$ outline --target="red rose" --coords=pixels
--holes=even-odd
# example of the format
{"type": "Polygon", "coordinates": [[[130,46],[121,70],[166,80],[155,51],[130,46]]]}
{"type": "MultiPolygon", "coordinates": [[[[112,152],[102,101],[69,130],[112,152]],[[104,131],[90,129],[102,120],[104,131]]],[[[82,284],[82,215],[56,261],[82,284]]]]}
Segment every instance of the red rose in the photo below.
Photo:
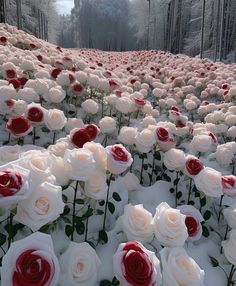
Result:
{"type": "Polygon", "coordinates": [[[139,98],[135,98],[135,103],[138,107],[142,107],[146,104],[146,100],[139,98]]]}
{"type": "Polygon", "coordinates": [[[24,86],[28,80],[28,78],[24,77],[18,78],[19,82],[20,80],[21,86],[24,86]]]}
{"type": "Polygon", "coordinates": [[[48,261],[42,256],[40,256],[40,251],[35,250],[31,249],[25,251],[17,258],[12,280],[14,286],[19,286],[23,285],[27,286],[34,285],[40,286],[49,285],[52,280],[54,272],[54,265],[52,261],[48,261]]]}
{"type": "Polygon", "coordinates": [[[170,110],[178,112],[179,112],[181,111],[177,108],[179,107],[173,106],[172,106],[170,110]]]}
{"type": "Polygon", "coordinates": [[[119,86],[118,85],[115,81],[111,79],[110,81],[109,79],[109,83],[110,87],[114,88],[115,87],[119,86]]]}
{"type": "Polygon", "coordinates": [[[70,135],[70,139],[73,145],[74,145],[79,148],[82,148],[84,144],[91,141],[91,138],[88,132],[85,128],[78,128],[80,129],[76,129],[72,130],[71,134],[70,135]]]}
{"type": "Polygon", "coordinates": [[[193,157],[190,157],[186,159],[186,163],[185,164],[187,172],[192,176],[195,176],[199,174],[200,172],[204,167],[203,163],[197,158],[193,157]]]}
{"type": "Polygon", "coordinates": [[[28,120],[32,122],[33,123],[40,123],[42,122],[44,117],[44,113],[43,113],[42,109],[39,108],[35,106],[31,107],[27,110],[27,116],[28,120]]]}
{"type": "Polygon", "coordinates": [[[100,130],[99,129],[95,124],[90,124],[85,127],[85,128],[89,135],[91,139],[92,142],[97,136],[100,130]]]}
{"type": "Polygon", "coordinates": [[[40,61],[44,60],[43,59],[42,55],[37,55],[37,59],[40,61]]]}
{"type": "Polygon", "coordinates": [[[1,171],[0,174],[0,196],[4,196],[2,197],[8,196],[12,196],[20,191],[22,187],[23,183],[21,175],[17,172],[12,170],[9,170],[5,171],[1,171]]]}
{"type": "Polygon", "coordinates": [[[15,89],[19,89],[21,86],[21,82],[17,79],[12,79],[8,81],[10,85],[11,83],[13,85],[15,89]]]}
{"type": "Polygon", "coordinates": [[[158,127],[156,130],[156,133],[157,139],[163,142],[164,142],[168,141],[169,137],[169,133],[168,130],[162,127],[158,127]]]}
{"type": "Polygon", "coordinates": [[[7,128],[9,132],[11,132],[14,136],[19,137],[23,136],[30,132],[32,128],[31,127],[29,120],[26,117],[22,116],[17,116],[10,118],[6,124],[6,128],[7,128]]]}
{"type": "Polygon", "coordinates": [[[7,69],[9,70],[6,70],[6,73],[7,77],[11,79],[16,78],[16,74],[15,70],[11,69],[7,69]]]}
{"type": "Polygon", "coordinates": [[[128,161],[128,157],[126,152],[125,151],[125,150],[120,147],[115,145],[114,147],[113,145],[111,152],[112,150],[112,155],[115,160],[118,161],[126,162],[128,161]]]}
{"type": "Polygon", "coordinates": [[[30,49],[36,49],[36,45],[32,43],[30,45],[30,49]]]}
{"type": "Polygon", "coordinates": [[[76,83],[73,87],[74,92],[79,93],[81,93],[83,90],[83,86],[82,85],[77,83],[77,85],[76,83]]]}
{"type": "Polygon", "coordinates": [[[60,68],[56,68],[54,69],[53,69],[51,73],[51,78],[52,76],[55,80],[61,72],[61,69],[60,68]]]}
{"type": "Polygon", "coordinates": [[[217,137],[211,132],[208,133],[208,134],[212,139],[214,143],[217,143],[217,137]]]}
{"type": "Polygon", "coordinates": [[[178,128],[182,128],[186,126],[184,122],[180,120],[178,120],[176,124],[177,129],[178,128]]]}
{"type": "Polygon", "coordinates": [[[199,224],[198,222],[194,217],[190,216],[186,216],[185,221],[185,225],[186,225],[189,237],[193,237],[196,236],[196,235],[199,231],[199,224]]]}
{"type": "Polygon", "coordinates": [[[5,104],[10,108],[12,108],[14,105],[15,101],[11,99],[7,100],[6,99],[5,104]]]}
{"type": "Polygon", "coordinates": [[[122,285],[143,286],[149,286],[160,285],[161,281],[161,278],[159,262],[154,253],[148,251],[144,248],[142,244],[134,241],[122,244],[121,244],[118,249],[113,258],[114,272],[116,276],[122,285]]]}
{"type": "Polygon", "coordinates": [[[69,79],[71,84],[75,82],[75,77],[71,74],[69,74],[69,79]]]}
{"type": "Polygon", "coordinates": [[[7,40],[8,39],[4,36],[2,36],[0,37],[0,41],[2,44],[6,44],[7,40]]]}
{"type": "Polygon", "coordinates": [[[233,176],[222,176],[222,183],[223,189],[233,189],[235,188],[235,184],[236,180],[235,176],[231,175],[233,176]]]}

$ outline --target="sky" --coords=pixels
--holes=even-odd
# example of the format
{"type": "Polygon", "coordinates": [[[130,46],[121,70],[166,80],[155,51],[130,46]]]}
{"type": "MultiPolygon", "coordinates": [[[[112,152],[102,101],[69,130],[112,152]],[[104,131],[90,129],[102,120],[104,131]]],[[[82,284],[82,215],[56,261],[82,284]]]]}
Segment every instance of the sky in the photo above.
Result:
{"type": "Polygon", "coordinates": [[[59,14],[70,14],[71,9],[74,7],[74,0],[57,0],[57,7],[59,14]]]}

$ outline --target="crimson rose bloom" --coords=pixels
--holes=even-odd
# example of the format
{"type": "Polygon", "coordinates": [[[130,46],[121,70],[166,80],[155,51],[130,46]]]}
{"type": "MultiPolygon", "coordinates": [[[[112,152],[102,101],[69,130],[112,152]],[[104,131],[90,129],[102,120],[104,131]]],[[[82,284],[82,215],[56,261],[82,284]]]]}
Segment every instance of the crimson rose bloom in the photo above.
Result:
{"type": "Polygon", "coordinates": [[[156,133],[157,139],[163,142],[164,142],[168,141],[169,137],[169,133],[168,130],[162,127],[158,127],[156,130],[156,133]]]}
{"type": "Polygon", "coordinates": [[[95,124],[88,124],[85,128],[90,137],[91,141],[93,141],[97,136],[100,130],[95,124]]]}
{"type": "Polygon", "coordinates": [[[32,122],[33,123],[41,123],[43,121],[44,117],[44,113],[43,113],[42,109],[39,108],[35,106],[31,107],[27,110],[27,116],[28,120],[32,122]]]}
{"type": "Polygon", "coordinates": [[[0,196],[6,197],[4,196],[11,196],[15,194],[21,190],[23,184],[23,180],[22,179],[21,174],[13,170],[8,170],[4,171],[1,171],[0,174],[0,196]]]}
{"type": "Polygon", "coordinates": [[[185,220],[185,225],[186,225],[189,237],[194,237],[199,231],[199,224],[197,220],[193,217],[191,216],[187,216],[185,220]]]}
{"type": "Polygon", "coordinates": [[[51,266],[49,262],[38,254],[36,250],[26,250],[17,258],[16,263],[16,269],[13,275],[13,286],[19,286],[23,285],[27,286],[34,285],[40,286],[49,285],[51,281],[53,276],[51,274],[51,266]]]}
{"type": "Polygon", "coordinates": [[[203,163],[197,158],[193,156],[188,156],[190,157],[187,157],[185,165],[187,171],[191,176],[195,176],[199,174],[200,172],[204,167],[203,163]]]}
{"type": "Polygon", "coordinates": [[[135,98],[134,101],[135,99],[135,103],[137,107],[142,107],[146,104],[146,100],[139,98],[135,98]]]}
{"type": "Polygon", "coordinates": [[[61,69],[60,68],[56,68],[52,70],[51,75],[52,78],[56,79],[61,72],[61,69]]]}
{"type": "Polygon", "coordinates": [[[138,286],[158,286],[161,282],[160,263],[154,253],[149,251],[140,243],[135,241],[125,243],[121,244],[118,249],[114,256],[113,261],[114,269],[114,273],[123,286],[129,286],[127,285],[138,286]]]}
{"type": "Polygon", "coordinates": [[[22,116],[17,116],[10,118],[6,124],[6,127],[10,133],[16,137],[20,137],[28,134],[32,129],[32,125],[31,127],[30,122],[26,117],[22,116]]]}
{"type": "Polygon", "coordinates": [[[74,128],[70,133],[70,140],[72,144],[79,148],[82,148],[85,143],[92,141],[88,131],[84,128],[74,128]]]}
{"type": "Polygon", "coordinates": [[[9,79],[11,79],[16,78],[16,74],[15,70],[11,69],[7,69],[9,70],[6,70],[6,74],[9,79]]]}

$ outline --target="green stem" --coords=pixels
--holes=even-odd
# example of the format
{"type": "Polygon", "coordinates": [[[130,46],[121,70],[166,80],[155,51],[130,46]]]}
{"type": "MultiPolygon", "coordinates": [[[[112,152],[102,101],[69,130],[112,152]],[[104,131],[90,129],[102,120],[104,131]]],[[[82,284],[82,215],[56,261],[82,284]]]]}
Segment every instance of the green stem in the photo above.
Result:
{"type": "Polygon", "coordinates": [[[10,143],[11,137],[11,133],[9,131],[7,143],[10,143]]]}
{"type": "MultiPolygon", "coordinates": [[[[87,242],[88,231],[88,227],[89,217],[86,218],[85,232],[85,242],[87,242]]],[[[88,211],[90,209],[90,205],[88,205],[88,211]]]]}
{"type": "Polygon", "coordinates": [[[105,231],[105,227],[106,221],[107,211],[109,196],[110,186],[112,178],[112,174],[110,174],[110,176],[108,180],[108,185],[106,198],[105,207],[104,214],[103,227],[103,231],[105,231]]]}
{"type": "Polygon", "coordinates": [[[144,162],[144,156],[142,159],[141,171],[140,176],[140,184],[143,184],[143,176],[144,162]]]}
{"type": "Polygon", "coordinates": [[[221,213],[222,204],[224,195],[222,195],[220,201],[220,206],[218,216],[217,220],[218,218],[218,223],[220,221],[221,213]]]}
{"type": "Polygon", "coordinates": [[[13,228],[12,230],[13,224],[13,220],[14,214],[11,212],[9,216],[9,222],[8,237],[8,249],[9,249],[13,240],[12,232],[13,228]]]}
{"type": "MultiPolygon", "coordinates": [[[[178,181],[175,187],[175,198],[176,208],[178,205],[178,200],[177,196],[178,192],[178,181]]],[[[176,175],[176,180],[178,180],[179,176],[178,177],[179,173],[177,170],[176,175]]]]}
{"type": "Polygon", "coordinates": [[[33,145],[35,145],[36,129],[36,127],[33,127],[33,145]]]}
{"type": "Polygon", "coordinates": [[[55,144],[56,138],[56,131],[54,131],[53,138],[53,144],[55,144]]]}
{"type": "Polygon", "coordinates": [[[187,204],[189,204],[191,195],[192,185],[192,178],[190,178],[189,190],[188,197],[187,204]]]}
{"type": "Polygon", "coordinates": [[[74,191],[73,205],[72,214],[72,226],[71,241],[74,241],[74,235],[76,220],[75,222],[76,206],[76,201],[77,193],[79,182],[80,181],[76,181],[76,185],[74,191]]]}
{"type": "MultiPolygon", "coordinates": [[[[228,231],[229,229],[229,225],[227,224],[225,233],[224,238],[225,241],[227,238],[228,231]]],[[[223,248],[221,245],[220,253],[222,254],[223,252],[223,248]]]]}
{"type": "Polygon", "coordinates": [[[228,277],[227,286],[231,286],[234,285],[232,279],[233,281],[233,277],[235,270],[236,270],[234,265],[232,265],[229,276],[228,277]]]}
{"type": "Polygon", "coordinates": [[[153,181],[153,177],[155,164],[155,160],[154,153],[155,152],[154,150],[152,156],[153,154],[152,168],[152,170],[150,180],[150,187],[153,181]]]}

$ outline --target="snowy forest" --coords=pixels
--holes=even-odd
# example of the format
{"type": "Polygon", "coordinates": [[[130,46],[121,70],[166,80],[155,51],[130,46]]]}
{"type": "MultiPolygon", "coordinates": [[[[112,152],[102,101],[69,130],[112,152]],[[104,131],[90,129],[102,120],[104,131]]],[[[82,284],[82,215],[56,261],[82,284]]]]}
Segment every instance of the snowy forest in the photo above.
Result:
{"type": "Polygon", "coordinates": [[[74,0],[74,7],[69,15],[58,15],[56,8],[56,0],[0,0],[6,3],[7,18],[6,22],[13,25],[17,25],[16,13],[17,9],[16,1],[21,2],[22,15],[21,22],[22,29],[44,39],[66,48],[88,48],[115,51],[155,49],[169,51],[176,54],[181,53],[191,56],[200,56],[201,37],[203,37],[202,45],[203,57],[207,57],[213,60],[223,60],[227,62],[234,62],[236,58],[236,0],[131,0],[74,0]],[[40,22],[45,24],[40,30],[40,22]]]}

